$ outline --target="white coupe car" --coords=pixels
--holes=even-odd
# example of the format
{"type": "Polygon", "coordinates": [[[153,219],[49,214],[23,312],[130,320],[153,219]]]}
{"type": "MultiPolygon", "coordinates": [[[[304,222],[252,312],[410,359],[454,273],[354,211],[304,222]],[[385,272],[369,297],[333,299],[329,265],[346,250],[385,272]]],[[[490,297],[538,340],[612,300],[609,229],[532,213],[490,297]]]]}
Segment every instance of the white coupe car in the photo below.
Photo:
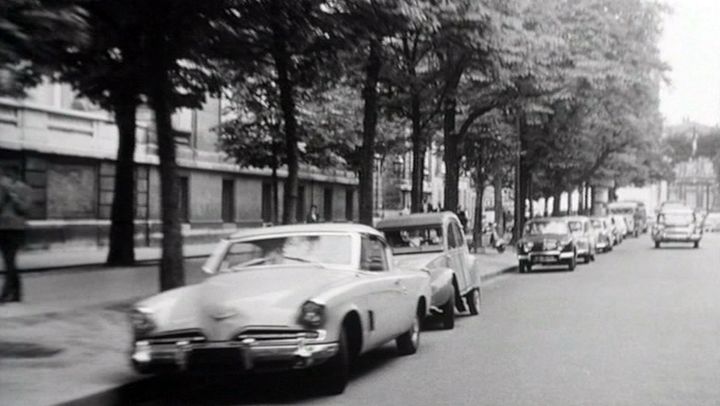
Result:
{"type": "Polygon", "coordinates": [[[351,224],[311,224],[273,227],[240,232],[221,242],[202,269],[210,276],[201,283],[164,292],[137,303],[131,315],[134,337],[130,358],[137,371],[156,374],[163,371],[214,372],[247,372],[251,371],[316,368],[323,392],[335,394],[343,392],[347,382],[350,363],[355,357],[395,339],[400,354],[414,354],[418,348],[421,323],[430,306],[430,279],[427,273],[397,269],[393,264],[391,251],[381,233],[369,227],[351,224]]]}

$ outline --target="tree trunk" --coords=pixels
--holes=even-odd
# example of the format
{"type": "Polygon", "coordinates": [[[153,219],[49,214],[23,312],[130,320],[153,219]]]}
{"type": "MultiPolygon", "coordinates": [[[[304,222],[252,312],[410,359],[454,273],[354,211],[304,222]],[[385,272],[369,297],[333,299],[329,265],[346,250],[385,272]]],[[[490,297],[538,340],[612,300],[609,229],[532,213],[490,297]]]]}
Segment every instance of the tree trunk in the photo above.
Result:
{"type": "Polygon", "coordinates": [[[572,211],[572,196],[573,190],[571,189],[570,188],[567,192],[567,215],[571,215],[572,211]]]}
{"type": "Polygon", "coordinates": [[[411,136],[412,142],[412,179],[411,202],[411,212],[416,213],[423,212],[423,192],[425,155],[426,153],[426,141],[421,129],[420,102],[419,94],[414,92],[411,97],[411,112],[412,132],[411,136]]]}
{"type": "Polygon", "coordinates": [[[119,98],[113,107],[116,124],[118,128],[118,149],[115,170],[114,189],[111,213],[111,223],[109,235],[109,251],[106,263],[110,265],[131,265],[135,263],[134,248],[134,222],[136,210],[134,165],[134,155],[136,144],[136,120],[137,94],[132,94],[119,98]]]}
{"type": "Polygon", "coordinates": [[[363,143],[361,149],[361,161],[359,177],[359,190],[360,196],[359,219],[360,223],[373,226],[373,175],[376,131],[378,115],[378,93],[377,86],[382,63],[379,49],[380,45],[374,38],[370,43],[370,47],[365,69],[365,81],[362,94],[364,104],[363,119],[363,143]]]}
{"type": "MultiPolygon", "coordinates": [[[[297,221],[295,214],[297,206],[298,194],[298,172],[299,168],[297,124],[295,110],[294,90],[290,75],[292,61],[287,46],[287,40],[288,34],[278,19],[271,19],[273,32],[272,55],[276,69],[285,134],[286,161],[288,174],[284,184],[283,224],[291,224],[297,221]]],[[[273,1],[271,7],[275,15],[281,15],[282,11],[278,1],[273,1]]]]}
{"type": "Polygon", "coordinates": [[[549,199],[547,196],[543,198],[544,203],[543,216],[546,217],[549,215],[549,210],[548,203],[549,199]]]}
{"type": "Polygon", "coordinates": [[[279,207],[278,184],[278,177],[277,172],[278,166],[276,162],[272,167],[271,179],[272,197],[272,205],[271,220],[273,225],[278,224],[279,216],[279,207]]]}
{"type": "Polygon", "coordinates": [[[151,81],[150,104],[154,112],[158,143],[158,154],[160,162],[161,202],[161,212],[163,239],[162,244],[162,256],[160,266],[160,289],[163,291],[183,286],[185,282],[183,247],[183,241],[179,205],[179,188],[176,164],[176,146],[171,121],[172,108],[169,101],[172,85],[169,78],[166,61],[159,55],[153,67],[154,75],[151,81]]]}
{"type": "Polygon", "coordinates": [[[478,151],[478,156],[475,169],[476,173],[475,185],[476,187],[476,200],[474,217],[475,217],[473,232],[473,241],[474,251],[477,252],[478,248],[483,247],[482,234],[483,201],[485,184],[486,180],[483,172],[482,147],[482,143],[480,143],[480,151],[478,151]]]}
{"type": "Polygon", "coordinates": [[[493,180],[494,198],[494,202],[495,222],[498,234],[502,236],[504,232],[506,225],[504,219],[504,212],[502,191],[503,179],[501,175],[496,174],[493,180]]]}
{"type": "Polygon", "coordinates": [[[534,217],[534,206],[532,184],[532,176],[530,173],[526,180],[527,182],[526,186],[527,190],[527,194],[529,216],[530,218],[534,217]]]}
{"type": "Polygon", "coordinates": [[[585,204],[586,206],[585,195],[585,190],[584,183],[581,182],[578,186],[579,199],[578,208],[578,214],[583,215],[587,214],[586,213],[586,209],[585,204]]]}
{"type": "Polygon", "coordinates": [[[561,192],[555,192],[553,196],[553,216],[560,216],[561,214],[560,209],[561,211],[561,192]]]}
{"type": "Polygon", "coordinates": [[[456,100],[454,94],[448,97],[444,103],[444,118],[443,122],[444,144],[444,161],[446,169],[444,187],[444,210],[456,211],[458,204],[459,172],[460,164],[458,155],[459,143],[456,131],[456,100]]]}

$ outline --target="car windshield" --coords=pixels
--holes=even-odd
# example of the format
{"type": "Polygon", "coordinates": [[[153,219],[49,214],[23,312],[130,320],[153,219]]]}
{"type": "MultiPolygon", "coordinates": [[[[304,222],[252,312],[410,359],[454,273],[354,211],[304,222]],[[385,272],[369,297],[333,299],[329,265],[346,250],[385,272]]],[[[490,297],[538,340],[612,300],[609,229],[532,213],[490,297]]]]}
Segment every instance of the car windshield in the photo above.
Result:
{"type": "Polygon", "coordinates": [[[352,242],[350,235],[293,235],[235,242],[228,249],[223,259],[220,263],[220,272],[234,271],[251,267],[275,265],[294,265],[306,263],[324,265],[337,265],[346,266],[351,265],[351,250],[352,242]]]}
{"type": "Polygon", "coordinates": [[[525,228],[525,234],[530,235],[558,234],[566,234],[569,232],[567,223],[563,221],[534,221],[528,223],[525,228]]]}
{"type": "Polygon", "coordinates": [[[670,226],[685,226],[689,225],[695,221],[695,216],[691,213],[661,213],[658,217],[658,223],[670,226]]]}
{"type": "Polygon", "coordinates": [[[443,236],[441,224],[426,225],[389,229],[383,229],[386,238],[394,253],[399,254],[422,252],[434,252],[443,250],[443,236]]]}

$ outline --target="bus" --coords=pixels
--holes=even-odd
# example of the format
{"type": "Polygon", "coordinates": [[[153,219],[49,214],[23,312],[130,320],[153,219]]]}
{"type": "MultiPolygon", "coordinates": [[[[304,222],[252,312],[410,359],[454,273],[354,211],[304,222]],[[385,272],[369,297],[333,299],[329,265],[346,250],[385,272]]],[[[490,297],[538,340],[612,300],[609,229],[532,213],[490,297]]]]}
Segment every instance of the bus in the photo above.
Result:
{"type": "Polygon", "coordinates": [[[634,201],[619,201],[617,202],[608,203],[608,212],[612,215],[623,215],[630,220],[628,223],[632,224],[633,229],[628,232],[636,237],[641,233],[646,233],[648,229],[647,222],[647,214],[644,202],[634,201]]]}

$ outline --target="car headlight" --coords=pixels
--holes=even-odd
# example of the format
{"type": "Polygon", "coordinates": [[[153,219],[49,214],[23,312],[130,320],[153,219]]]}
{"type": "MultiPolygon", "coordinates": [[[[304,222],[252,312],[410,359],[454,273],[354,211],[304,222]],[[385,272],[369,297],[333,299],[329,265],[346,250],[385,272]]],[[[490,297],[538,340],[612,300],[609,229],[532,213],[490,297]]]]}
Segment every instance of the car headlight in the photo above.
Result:
{"type": "Polygon", "coordinates": [[[150,310],[141,308],[135,308],[130,314],[130,320],[133,330],[135,334],[141,336],[150,332],[156,328],[156,325],[152,317],[152,313],[150,310]]]}
{"type": "Polygon", "coordinates": [[[532,250],[534,246],[534,243],[529,241],[527,242],[522,243],[522,249],[524,252],[528,252],[532,250]]]}
{"type": "Polygon", "coordinates": [[[300,323],[305,325],[311,327],[317,328],[323,325],[325,321],[325,306],[321,304],[316,303],[312,301],[307,301],[301,306],[300,319],[300,323]]]}
{"type": "Polygon", "coordinates": [[[571,251],[572,249],[572,244],[573,240],[570,238],[568,239],[566,239],[559,242],[559,244],[563,251],[571,251]]]}

